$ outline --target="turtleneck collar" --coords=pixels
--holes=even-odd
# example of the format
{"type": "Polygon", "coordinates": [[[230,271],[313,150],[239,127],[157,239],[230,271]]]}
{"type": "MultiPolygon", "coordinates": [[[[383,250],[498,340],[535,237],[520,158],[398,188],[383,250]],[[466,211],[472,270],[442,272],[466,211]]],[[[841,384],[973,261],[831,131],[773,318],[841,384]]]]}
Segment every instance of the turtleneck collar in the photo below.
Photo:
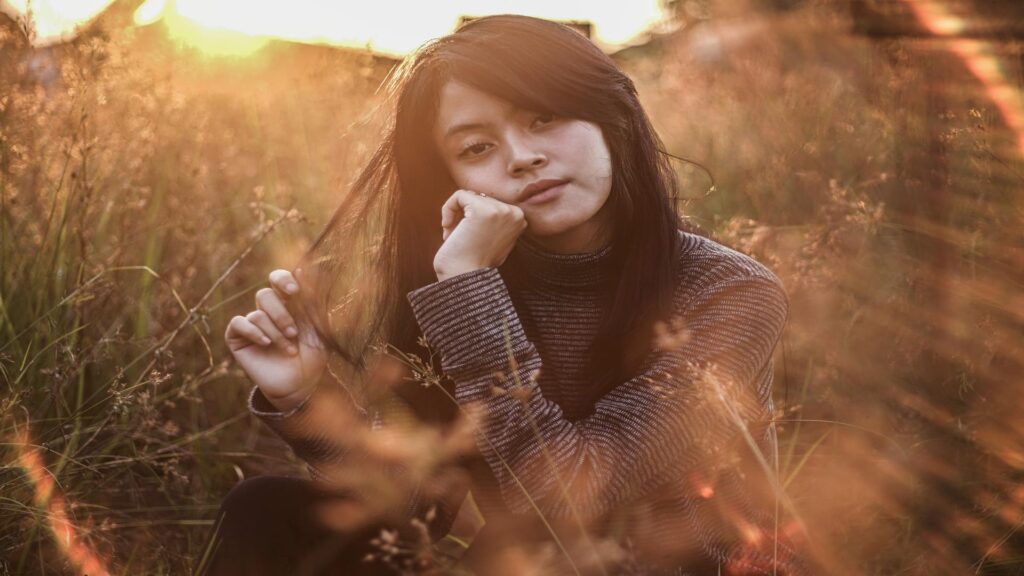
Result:
{"type": "Polygon", "coordinates": [[[573,288],[601,287],[606,285],[613,275],[611,252],[611,243],[597,250],[582,253],[564,254],[553,252],[545,248],[529,237],[523,235],[518,239],[511,256],[515,258],[519,269],[528,283],[573,288]]]}

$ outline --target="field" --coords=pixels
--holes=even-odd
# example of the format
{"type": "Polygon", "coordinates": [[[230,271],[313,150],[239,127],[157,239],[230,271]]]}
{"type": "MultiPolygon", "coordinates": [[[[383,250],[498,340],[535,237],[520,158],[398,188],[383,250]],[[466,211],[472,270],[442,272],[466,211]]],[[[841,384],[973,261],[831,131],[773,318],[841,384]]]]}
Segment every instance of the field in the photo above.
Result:
{"type": "MultiPolygon", "coordinates": [[[[1024,135],[1024,44],[1001,40],[968,51],[937,39],[880,39],[854,34],[843,11],[807,8],[694,25],[615,55],[634,80],[669,153],[700,163],[676,162],[682,183],[679,210],[712,236],[759,259],[781,275],[790,297],[790,320],[775,358],[781,482],[791,507],[785,523],[795,541],[830,575],[1019,574],[1024,568],[1024,394],[1024,135]]],[[[33,49],[14,26],[0,31],[0,574],[182,574],[201,556],[219,501],[237,480],[258,474],[300,472],[302,466],[244,408],[249,385],[223,346],[226,320],[247,310],[270,269],[291,266],[334,210],[381,130],[378,86],[396,61],[360,51],[274,42],[248,56],[212,57],[173,45],[158,27],[119,27],[108,22],[63,45],[33,49]]],[[[469,533],[475,525],[469,512],[456,527],[469,533]]]]}

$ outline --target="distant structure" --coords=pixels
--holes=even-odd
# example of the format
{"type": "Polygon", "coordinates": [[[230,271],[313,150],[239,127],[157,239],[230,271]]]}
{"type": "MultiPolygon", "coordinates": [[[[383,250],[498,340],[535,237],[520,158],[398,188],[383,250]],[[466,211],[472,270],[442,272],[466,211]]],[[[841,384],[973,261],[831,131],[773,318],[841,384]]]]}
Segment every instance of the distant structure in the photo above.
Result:
{"type": "MultiPolygon", "coordinates": [[[[551,20],[570,27],[583,35],[588,39],[592,39],[592,25],[589,21],[577,20],[551,20]]],[[[479,18],[476,16],[466,16],[464,15],[459,18],[458,28],[469,22],[479,18]]]]}

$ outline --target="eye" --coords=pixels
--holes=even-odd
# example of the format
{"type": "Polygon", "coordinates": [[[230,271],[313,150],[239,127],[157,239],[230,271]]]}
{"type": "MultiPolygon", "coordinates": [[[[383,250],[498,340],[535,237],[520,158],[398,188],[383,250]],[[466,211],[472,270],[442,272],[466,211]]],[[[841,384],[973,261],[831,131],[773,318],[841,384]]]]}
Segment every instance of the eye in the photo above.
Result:
{"type": "Polygon", "coordinates": [[[478,156],[485,152],[490,148],[486,148],[491,144],[484,142],[472,142],[462,147],[462,148],[458,155],[459,158],[470,158],[478,156]]]}
{"type": "Polygon", "coordinates": [[[546,113],[538,114],[533,121],[532,126],[534,128],[543,126],[554,122],[556,118],[554,114],[546,113]]]}

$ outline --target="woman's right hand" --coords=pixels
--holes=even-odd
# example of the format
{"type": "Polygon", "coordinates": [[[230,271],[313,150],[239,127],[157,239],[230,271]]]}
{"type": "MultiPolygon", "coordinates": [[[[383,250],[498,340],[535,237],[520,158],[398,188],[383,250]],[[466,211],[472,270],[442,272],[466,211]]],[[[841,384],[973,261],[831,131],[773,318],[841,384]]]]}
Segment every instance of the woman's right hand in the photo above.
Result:
{"type": "Polygon", "coordinates": [[[270,287],[261,289],[255,295],[256,309],[243,316],[236,316],[229,322],[225,334],[225,341],[236,361],[268,400],[280,411],[287,411],[297,406],[311,395],[326,370],[327,351],[320,337],[309,323],[295,321],[301,315],[292,313],[289,306],[297,303],[296,299],[302,289],[296,276],[302,276],[298,270],[296,274],[280,269],[269,274],[270,287]]]}

